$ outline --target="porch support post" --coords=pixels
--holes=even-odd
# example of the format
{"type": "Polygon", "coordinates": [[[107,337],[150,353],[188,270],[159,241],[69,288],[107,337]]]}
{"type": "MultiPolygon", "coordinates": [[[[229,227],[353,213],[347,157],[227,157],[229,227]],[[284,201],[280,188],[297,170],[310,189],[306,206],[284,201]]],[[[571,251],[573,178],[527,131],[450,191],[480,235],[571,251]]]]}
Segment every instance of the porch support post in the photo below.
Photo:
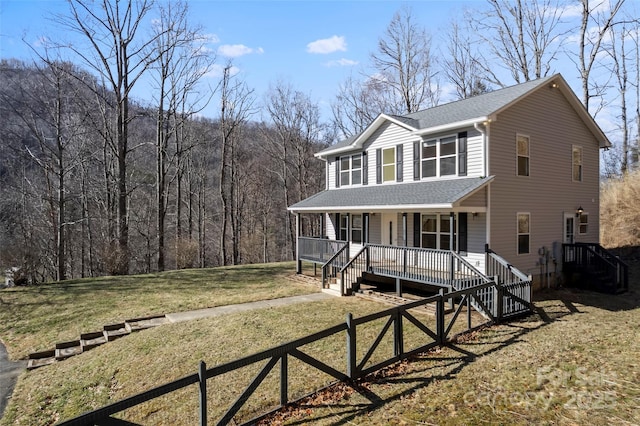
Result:
{"type": "Polygon", "coordinates": [[[403,245],[406,247],[408,244],[408,235],[407,218],[407,214],[405,211],[403,214],[402,212],[402,216],[403,236],[403,245]]]}
{"type": "Polygon", "coordinates": [[[301,275],[302,271],[302,266],[300,256],[300,246],[299,241],[301,230],[301,220],[300,213],[296,213],[296,273],[301,275]]]}
{"type": "Polygon", "coordinates": [[[396,294],[398,297],[402,297],[402,293],[401,280],[398,276],[396,279],[396,294]]]}
{"type": "MultiPolygon", "coordinates": [[[[455,242],[454,238],[455,234],[455,226],[454,222],[455,218],[455,214],[452,210],[450,213],[450,251],[458,251],[454,250],[454,246],[455,242]]],[[[448,291],[451,293],[453,289],[453,285],[455,278],[455,266],[456,262],[452,254],[451,256],[451,276],[452,280],[450,283],[448,291]]],[[[450,309],[454,309],[454,302],[453,298],[449,298],[450,309]]],[[[456,249],[458,248],[456,244],[456,249]]]]}

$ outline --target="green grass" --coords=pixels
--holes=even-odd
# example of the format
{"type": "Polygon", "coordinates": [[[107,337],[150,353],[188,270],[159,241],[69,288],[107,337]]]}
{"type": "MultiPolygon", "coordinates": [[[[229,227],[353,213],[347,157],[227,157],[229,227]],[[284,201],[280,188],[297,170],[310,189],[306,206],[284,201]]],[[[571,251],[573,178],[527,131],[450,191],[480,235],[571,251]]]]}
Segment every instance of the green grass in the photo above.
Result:
{"type": "MultiPolygon", "coordinates": [[[[328,389],[268,420],[272,424],[485,424],[640,424],[640,324],[639,263],[635,265],[630,293],[614,296],[567,290],[545,293],[535,302],[536,313],[520,320],[480,330],[450,346],[396,365],[360,381],[355,389],[344,384],[328,389]]],[[[51,424],[197,371],[198,362],[204,359],[209,367],[266,349],[344,321],[347,311],[359,317],[387,307],[351,297],[254,311],[164,326],[136,333],[60,363],[22,374],[1,424],[51,424]]],[[[123,417],[141,424],[197,424],[197,386],[193,386],[123,412],[123,417]]],[[[208,381],[210,423],[219,417],[263,366],[264,362],[208,381]]],[[[330,377],[290,358],[290,398],[296,398],[333,381],[330,377]]],[[[237,418],[246,420],[278,403],[278,374],[271,373],[237,418]]],[[[342,370],[345,364],[344,333],[305,347],[304,351],[342,370]]],[[[363,355],[383,324],[383,320],[359,328],[358,358],[363,355]]],[[[406,324],[406,346],[416,345],[422,334],[406,324]]],[[[391,353],[391,340],[385,337],[372,363],[391,353]]],[[[237,290],[243,288],[239,277],[237,290]]]]}
{"type": "Polygon", "coordinates": [[[292,282],[285,278],[295,273],[295,264],[291,262],[207,269],[181,270],[154,274],[73,280],[31,287],[18,287],[2,290],[0,294],[0,336],[8,348],[10,357],[14,359],[25,358],[29,353],[53,348],[54,343],[77,339],[81,333],[101,330],[104,325],[143,316],[169,313],[311,293],[318,289],[292,282]]]}

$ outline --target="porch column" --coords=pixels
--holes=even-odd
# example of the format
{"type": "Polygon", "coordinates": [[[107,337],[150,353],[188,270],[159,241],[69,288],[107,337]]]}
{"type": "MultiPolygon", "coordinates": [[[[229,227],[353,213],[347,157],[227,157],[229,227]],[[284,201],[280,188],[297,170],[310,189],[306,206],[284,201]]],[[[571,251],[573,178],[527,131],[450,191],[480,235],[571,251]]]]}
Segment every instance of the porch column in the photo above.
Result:
{"type": "Polygon", "coordinates": [[[407,217],[407,213],[405,212],[406,213],[402,213],[402,217],[403,235],[403,246],[407,247],[408,240],[408,236],[407,217]]]}
{"type": "Polygon", "coordinates": [[[300,213],[296,213],[296,273],[301,275],[302,271],[302,266],[300,256],[300,246],[299,241],[301,230],[301,220],[300,213]]]}
{"type": "Polygon", "coordinates": [[[369,242],[369,213],[364,213],[363,216],[364,226],[362,239],[364,244],[370,243],[369,242]]]}

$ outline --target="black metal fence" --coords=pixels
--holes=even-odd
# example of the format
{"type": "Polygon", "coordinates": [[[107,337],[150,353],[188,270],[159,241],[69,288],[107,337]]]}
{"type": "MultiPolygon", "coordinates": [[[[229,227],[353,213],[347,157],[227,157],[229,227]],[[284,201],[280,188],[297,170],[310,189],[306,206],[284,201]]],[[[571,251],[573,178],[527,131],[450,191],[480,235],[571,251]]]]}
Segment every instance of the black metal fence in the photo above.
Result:
{"type": "MultiPolygon", "coordinates": [[[[210,368],[201,360],[198,372],[174,381],[65,421],[59,425],[126,424],[111,416],[130,408],[186,387],[197,384],[199,388],[199,413],[201,425],[207,425],[207,380],[264,361],[268,361],[247,387],[216,422],[217,425],[225,425],[233,421],[238,413],[271,371],[279,367],[279,404],[272,412],[291,402],[289,394],[289,372],[288,361],[292,357],[340,381],[357,379],[413,355],[445,344],[461,314],[466,306],[466,330],[471,329],[473,305],[477,304],[479,293],[496,286],[491,282],[447,294],[440,294],[359,318],[354,318],[349,313],[345,322],[310,335],[246,357],[210,368]],[[340,333],[345,333],[346,349],[346,361],[343,369],[338,369],[302,351],[302,346],[325,339],[340,333]],[[356,349],[364,341],[358,338],[358,327],[381,319],[385,324],[366,351],[356,349]],[[429,323],[413,315],[409,310],[435,303],[435,327],[431,316],[429,323]],[[421,332],[419,342],[408,342],[404,329],[408,322],[421,332]],[[392,354],[380,355],[381,342],[392,333],[393,348],[392,354]],[[445,301],[458,300],[457,308],[448,318],[445,313],[445,301]],[[409,350],[404,346],[413,346],[409,350]]],[[[255,422],[255,418],[248,421],[244,424],[255,422]]]]}

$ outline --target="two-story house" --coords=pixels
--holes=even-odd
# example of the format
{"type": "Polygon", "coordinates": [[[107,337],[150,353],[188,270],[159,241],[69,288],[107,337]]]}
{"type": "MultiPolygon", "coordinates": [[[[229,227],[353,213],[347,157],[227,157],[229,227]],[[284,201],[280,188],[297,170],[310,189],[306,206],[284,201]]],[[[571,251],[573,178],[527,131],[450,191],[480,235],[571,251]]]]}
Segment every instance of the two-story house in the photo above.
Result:
{"type": "MultiPolygon", "coordinates": [[[[510,265],[533,278],[534,286],[548,285],[561,266],[562,243],[599,242],[599,150],[610,146],[610,142],[562,77],[558,74],[402,116],[381,114],[361,133],[315,154],[326,163],[326,189],[289,207],[289,211],[299,214],[321,214],[327,240],[349,241],[349,256],[353,257],[367,244],[453,252],[480,272],[488,274],[487,252],[497,253],[510,265]]],[[[434,261],[424,268],[439,269],[438,261],[434,261]]]]}

